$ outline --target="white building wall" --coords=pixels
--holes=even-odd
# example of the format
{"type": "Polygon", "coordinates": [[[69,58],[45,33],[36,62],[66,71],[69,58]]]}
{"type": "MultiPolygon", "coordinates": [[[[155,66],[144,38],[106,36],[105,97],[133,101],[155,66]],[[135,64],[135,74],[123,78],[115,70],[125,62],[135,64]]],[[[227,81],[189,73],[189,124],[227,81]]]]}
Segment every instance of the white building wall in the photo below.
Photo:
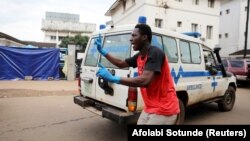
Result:
{"type": "Polygon", "coordinates": [[[224,57],[228,57],[230,53],[232,53],[238,50],[240,45],[239,37],[240,31],[239,33],[240,27],[239,28],[240,20],[240,3],[242,3],[238,0],[235,0],[231,1],[224,1],[222,2],[222,6],[220,12],[221,12],[220,21],[220,29],[219,34],[221,37],[219,40],[219,44],[222,49],[221,50],[221,56],[224,57]],[[229,12],[227,15],[227,10],[229,10],[229,12]],[[226,33],[229,36],[227,37],[226,38],[226,33]]]}
{"type": "MultiPolygon", "coordinates": [[[[241,50],[244,49],[245,41],[245,36],[246,26],[247,10],[246,12],[245,7],[247,7],[247,0],[240,0],[242,1],[240,5],[240,23],[238,24],[240,28],[239,29],[239,49],[237,50],[241,50]]],[[[249,35],[250,31],[250,23],[249,21],[248,28],[248,38],[247,49],[250,49],[250,33],[249,35]]],[[[250,19],[249,20],[250,22],[250,19]]]]}
{"type": "Polygon", "coordinates": [[[122,5],[120,5],[113,11],[116,11],[112,13],[112,20],[115,25],[126,24],[133,24],[137,23],[138,20],[137,20],[139,16],[141,16],[145,15],[145,11],[143,6],[144,4],[143,0],[137,0],[135,4],[134,3],[133,5],[131,0],[128,0],[128,3],[126,5],[126,9],[124,10],[122,5]]]}
{"type": "Polygon", "coordinates": [[[126,6],[127,9],[124,11],[122,3],[116,7],[111,14],[111,18],[115,25],[124,24],[137,23],[138,16],[147,16],[147,23],[152,26],[155,26],[155,18],[162,19],[163,23],[162,22],[162,27],[167,29],[179,32],[191,32],[191,24],[194,23],[198,24],[198,32],[201,32],[203,38],[206,38],[207,26],[213,26],[212,39],[208,39],[205,41],[213,47],[219,43],[218,37],[219,31],[219,21],[220,1],[216,0],[213,8],[209,8],[207,0],[200,0],[198,5],[193,5],[193,0],[183,0],[182,2],[178,2],[174,0],[137,0],[133,6],[128,6],[133,0],[127,0],[128,4],[126,6]],[[183,22],[181,27],[177,27],[177,22],[179,21],[183,22]],[[167,8],[163,7],[167,5],[167,8]]]}
{"type": "MultiPolygon", "coordinates": [[[[219,43],[222,48],[221,55],[224,57],[229,57],[229,54],[241,50],[243,50],[245,45],[245,38],[246,20],[247,12],[245,9],[247,6],[247,0],[230,0],[226,1],[222,2],[221,10],[222,14],[220,17],[220,32],[221,38],[219,39],[219,43]],[[226,9],[230,9],[230,13],[226,15],[226,9]],[[225,37],[225,33],[228,33],[228,38],[225,37]]],[[[247,49],[250,49],[250,38],[249,34],[250,32],[248,32],[248,40],[247,49]]],[[[249,25],[250,27],[250,21],[249,23],[248,27],[249,25]]]]}

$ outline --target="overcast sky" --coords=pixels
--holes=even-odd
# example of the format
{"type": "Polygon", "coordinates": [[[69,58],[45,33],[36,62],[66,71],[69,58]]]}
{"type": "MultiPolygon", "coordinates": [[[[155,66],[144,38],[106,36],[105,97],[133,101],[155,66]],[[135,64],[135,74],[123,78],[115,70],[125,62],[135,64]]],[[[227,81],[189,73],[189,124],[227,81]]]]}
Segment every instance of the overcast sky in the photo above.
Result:
{"type": "Polygon", "coordinates": [[[20,40],[32,41],[36,41],[40,42],[43,41],[44,34],[41,30],[42,19],[45,19],[45,11],[54,12],[60,12],[74,14],[80,14],[80,22],[87,23],[95,23],[99,27],[100,24],[104,24],[111,19],[110,17],[106,17],[104,14],[116,0],[0,0],[0,8],[1,6],[0,15],[0,31],[16,38],[20,40]]]}

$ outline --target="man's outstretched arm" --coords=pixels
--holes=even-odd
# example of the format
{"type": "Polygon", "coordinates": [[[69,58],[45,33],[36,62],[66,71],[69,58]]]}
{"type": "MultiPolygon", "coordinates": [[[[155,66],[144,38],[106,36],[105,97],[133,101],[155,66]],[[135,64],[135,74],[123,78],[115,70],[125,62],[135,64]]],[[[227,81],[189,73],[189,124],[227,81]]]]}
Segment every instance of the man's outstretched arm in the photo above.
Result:
{"type": "Polygon", "coordinates": [[[120,79],[120,84],[127,85],[125,86],[141,87],[147,87],[151,82],[155,76],[155,73],[152,71],[150,71],[144,70],[142,75],[138,76],[139,77],[134,77],[130,78],[122,77],[120,79]]]}
{"type": "Polygon", "coordinates": [[[99,65],[100,69],[99,69],[96,74],[99,78],[100,77],[109,82],[120,84],[128,86],[140,87],[144,87],[148,86],[155,76],[155,73],[152,71],[150,71],[144,70],[143,74],[137,77],[132,78],[128,78],[124,77],[114,76],[104,67],[100,64],[99,65]]]}

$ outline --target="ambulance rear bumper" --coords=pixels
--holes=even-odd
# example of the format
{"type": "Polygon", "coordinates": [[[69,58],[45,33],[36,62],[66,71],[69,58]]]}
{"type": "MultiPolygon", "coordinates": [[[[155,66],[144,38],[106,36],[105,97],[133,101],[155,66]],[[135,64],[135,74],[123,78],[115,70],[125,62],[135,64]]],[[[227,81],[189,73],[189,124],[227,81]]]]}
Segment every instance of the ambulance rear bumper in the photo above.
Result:
{"type": "Polygon", "coordinates": [[[94,113],[99,115],[103,117],[111,120],[116,122],[120,124],[136,124],[138,117],[139,119],[140,112],[136,112],[134,113],[125,111],[109,105],[95,100],[84,97],[80,95],[74,97],[74,103],[77,104],[87,110],[94,113]]]}

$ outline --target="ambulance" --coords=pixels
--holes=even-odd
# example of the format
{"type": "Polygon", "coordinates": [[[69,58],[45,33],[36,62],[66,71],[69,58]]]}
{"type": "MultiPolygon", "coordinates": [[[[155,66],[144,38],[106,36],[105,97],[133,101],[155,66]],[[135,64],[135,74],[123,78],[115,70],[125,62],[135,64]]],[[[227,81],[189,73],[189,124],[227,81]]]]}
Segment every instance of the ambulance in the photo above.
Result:
{"type": "MultiPolygon", "coordinates": [[[[215,48],[213,49],[199,38],[201,34],[194,32],[178,33],[151,26],[152,32],[152,45],[163,50],[168,60],[170,66],[172,78],[175,84],[176,92],[179,99],[180,109],[181,111],[175,124],[183,124],[185,119],[185,108],[204,103],[209,103],[214,102],[218,104],[219,111],[230,111],[234,106],[236,95],[236,79],[232,74],[225,71],[219,54],[220,48],[215,48]]],[[[143,108],[143,102],[139,88],[125,86],[108,82],[96,76],[96,72],[99,70],[98,63],[100,63],[104,66],[114,75],[122,77],[138,77],[137,68],[128,67],[123,69],[120,69],[112,64],[104,57],[100,55],[94,42],[101,33],[102,41],[102,47],[111,54],[121,59],[125,59],[132,56],[137,53],[137,52],[132,49],[130,41],[131,35],[135,25],[123,25],[106,27],[102,25],[99,30],[92,34],[87,45],[85,55],[81,65],[81,74],[78,82],[79,90],[79,95],[74,97],[74,103],[89,111],[116,122],[120,124],[135,124],[143,108]]],[[[139,22],[143,21],[145,22],[146,17],[140,17],[139,22]]]]}

